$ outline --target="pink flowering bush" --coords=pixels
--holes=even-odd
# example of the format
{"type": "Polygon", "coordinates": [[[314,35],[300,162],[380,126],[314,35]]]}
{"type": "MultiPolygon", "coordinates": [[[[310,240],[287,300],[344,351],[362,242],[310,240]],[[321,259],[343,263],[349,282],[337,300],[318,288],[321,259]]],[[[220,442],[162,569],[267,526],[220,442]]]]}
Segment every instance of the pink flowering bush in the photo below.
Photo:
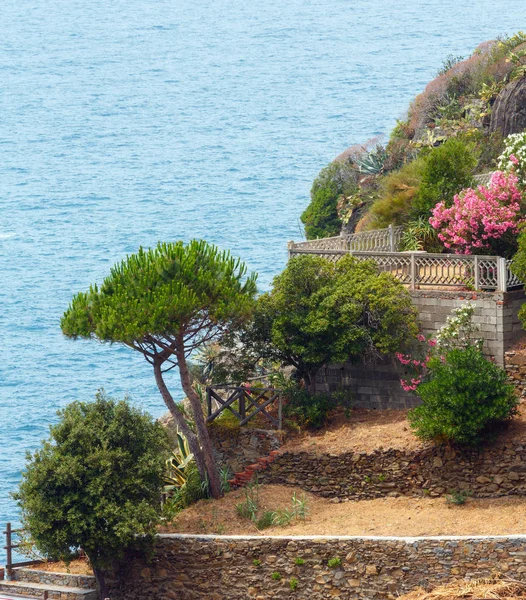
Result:
{"type": "Polygon", "coordinates": [[[436,345],[435,339],[427,339],[423,334],[419,334],[416,339],[419,343],[418,356],[409,355],[398,352],[395,355],[397,359],[410,373],[408,378],[400,380],[401,385],[404,390],[410,392],[416,391],[419,385],[425,380],[428,370],[428,364],[432,357],[433,349],[436,345]]]}
{"type": "Polygon", "coordinates": [[[489,187],[480,186],[476,189],[468,188],[454,196],[453,205],[448,209],[443,201],[438,203],[432,211],[433,216],[428,221],[438,232],[438,236],[446,248],[454,249],[456,253],[462,254],[485,253],[501,253],[505,255],[512,253],[516,247],[516,237],[522,217],[521,212],[522,195],[519,189],[517,176],[512,172],[508,174],[497,170],[492,176],[489,187]]]}

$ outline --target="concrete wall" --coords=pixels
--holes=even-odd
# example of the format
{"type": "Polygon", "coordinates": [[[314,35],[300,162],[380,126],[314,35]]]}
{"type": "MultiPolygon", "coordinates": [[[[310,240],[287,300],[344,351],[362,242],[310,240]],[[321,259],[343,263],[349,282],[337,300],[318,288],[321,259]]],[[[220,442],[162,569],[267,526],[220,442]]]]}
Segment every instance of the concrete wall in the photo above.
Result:
{"type": "Polygon", "coordinates": [[[517,580],[525,580],[526,536],[400,538],[315,536],[311,537],[207,536],[189,536],[165,534],[159,537],[152,560],[130,556],[109,582],[112,600],[265,600],[283,598],[318,600],[331,598],[376,600],[394,598],[419,587],[430,588],[460,578],[483,578],[497,571],[517,580]],[[332,568],[328,566],[328,560],[338,558],[341,563],[332,568]],[[302,566],[295,563],[297,558],[304,559],[302,566]]]}
{"type": "Polygon", "coordinates": [[[400,379],[407,378],[407,374],[403,366],[392,357],[370,364],[335,364],[322,368],[318,373],[316,379],[316,390],[320,392],[331,393],[342,389],[351,390],[353,397],[353,406],[361,408],[382,409],[406,409],[411,408],[419,404],[419,400],[415,395],[404,391],[400,384],[400,379]]]}
{"type": "MultiPolygon", "coordinates": [[[[501,366],[505,365],[506,353],[525,333],[518,318],[518,311],[526,300],[526,296],[522,290],[503,293],[495,292],[465,292],[429,290],[431,291],[415,290],[410,292],[414,303],[418,310],[420,324],[424,334],[433,336],[445,323],[452,310],[461,306],[470,300],[475,306],[474,322],[480,327],[480,336],[484,338],[484,352],[501,366]]],[[[376,409],[397,409],[412,408],[420,402],[417,397],[402,390],[399,379],[407,379],[407,371],[394,359],[390,358],[373,364],[335,364],[324,368],[317,374],[316,391],[332,393],[342,389],[352,390],[355,399],[354,406],[376,409]]]]}
{"type": "Polygon", "coordinates": [[[518,311],[526,300],[526,296],[522,290],[503,293],[495,292],[481,292],[465,293],[442,291],[430,291],[416,290],[410,292],[414,304],[417,308],[419,313],[419,322],[425,334],[434,335],[445,323],[452,310],[461,306],[468,301],[475,305],[474,323],[480,327],[480,335],[485,341],[485,351],[488,356],[492,356],[499,365],[504,366],[504,353],[525,333],[518,318],[518,311]]]}

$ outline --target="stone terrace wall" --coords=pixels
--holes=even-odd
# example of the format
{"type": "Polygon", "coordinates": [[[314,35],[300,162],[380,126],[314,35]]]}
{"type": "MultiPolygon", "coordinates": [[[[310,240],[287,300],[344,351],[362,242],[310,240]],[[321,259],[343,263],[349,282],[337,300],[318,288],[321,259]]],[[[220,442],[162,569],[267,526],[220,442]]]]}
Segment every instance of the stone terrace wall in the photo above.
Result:
{"type": "Polygon", "coordinates": [[[228,466],[234,474],[242,471],[249,465],[257,462],[258,458],[268,456],[272,450],[276,450],[281,447],[283,440],[283,433],[279,431],[247,428],[241,428],[229,430],[216,426],[212,423],[209,427],[211,437],[217,462],[221,466],[228,466]]]}
{"type": "Polygon", "coordinates": [[[526,536],[455,538],[294,537],[227,537],[162,535],[158,540],[153,558],[149,564],[143,560],[130,557],[109,582],[112,600],[244,600],[252,598],[258,600],[285,598],[312,600],[335,598],[371,600],[393,598],[421,586],[427,588],[442,584],[456,578],[482,578],[497,572],[505,572],[507,576],[521,580],[525,579],[526,536]],[[330,569],[327,563],[330,558],[340,558],[341,565],[330,569]],[[292,592],[290,583],[292,579],[297,580],[297,588],[292,592]],[[280,573],[281,580],[273,580],[272,573],[280,573]],[[304,564],[299,566],[293,561],[302,557],[304,564]]]}
{"type": "Polygon", "coordinates": [[[523,398],[526,394],[526,352],[508,351],[505,354],[505,369],[507,373],[509,381],[511,382],[520,393],[523,398]]]}
{"type": "Polygon", "coordinates": [[[512,444],[496,446],[482,450],[466,450],[460,451],[446,448],[432,447],[417,451],[401,450],[378,450],[370,454],[349,452],[339,455],[305,453],[284,453],[276,458],[270,468],[258,474],[259,482],[292,485],[321,496],[342,501],[353,499],[367,499],[388,496],[427,496],[435,497],[459,490],[463,490],[479,498],[526,494],[526,448],[518,442],[512,444]]]}

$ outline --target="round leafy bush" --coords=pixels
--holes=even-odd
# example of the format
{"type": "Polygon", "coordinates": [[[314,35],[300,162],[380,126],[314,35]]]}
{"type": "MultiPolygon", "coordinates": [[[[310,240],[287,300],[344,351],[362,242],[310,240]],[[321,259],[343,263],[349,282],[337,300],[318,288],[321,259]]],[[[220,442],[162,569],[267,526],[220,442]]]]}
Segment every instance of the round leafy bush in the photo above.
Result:
{"type": "Polygon", "coordinates": [[[413,216],[417,217],[421,215],[429,217],[432,209],[440,202],[444,202],[447,207],[451,206],[454,195],[464,189],[472,186],[474,170],[477,164],[477,158],[474,145],[459,138],[451,138],[439,147],[431,149],[424,159],[424,164],[421,175],[421,183],[418,194],[413,203],[413,216]]]}
{"type": "Polygon", "coordinates": [[[422,400],[422,404],[411,411],[407,417],[418,438],[439,443],[456,443],[466,445],[478,445],[485,441],[492,427],[513,417],[517,410],[518,400],[511,385],[507,383],[505,371],[485,358],[481,351],[473,345],[465,348],[451,350],[445,357],[434,357],[429,364],[430,376],[429,380],[419,385],[416,392],[422,400]]]}

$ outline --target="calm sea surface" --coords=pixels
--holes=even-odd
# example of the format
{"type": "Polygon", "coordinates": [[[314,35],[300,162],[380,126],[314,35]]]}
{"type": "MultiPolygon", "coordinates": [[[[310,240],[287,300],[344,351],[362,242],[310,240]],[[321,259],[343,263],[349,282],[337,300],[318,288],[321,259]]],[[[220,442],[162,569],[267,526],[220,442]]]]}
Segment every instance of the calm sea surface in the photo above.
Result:
{"type": "MultiPolygon", "coordinates": [[[[75,399],[90,400],[102,385],[114,398],[126,395],[156,416],[165,411],[147,363],[127,349],[64,339],[58,323],[73,294],[105,276],[111,265],[133,251],[161,240],[205,238],[243,258],[258,275],[263,290],[286,263],[286,240],[302,238],[299,215],[307,203],[310,184],[320,169],[347,146],[387,132],[449,54],[466,55],[481,41],[526,27],[526,2],[497,0],[384,0],[380,3],[366,0],[213,1],[121,0],[3,0],[0,27],[0,509],[0,525],[17,520],[17,511],[8,494],[17,486],[26,451],[34,449],[56,418],[56,410],[75,399]]],[[[175,373],[171,383],[177,395],[181,395],[175,373]]]]}

